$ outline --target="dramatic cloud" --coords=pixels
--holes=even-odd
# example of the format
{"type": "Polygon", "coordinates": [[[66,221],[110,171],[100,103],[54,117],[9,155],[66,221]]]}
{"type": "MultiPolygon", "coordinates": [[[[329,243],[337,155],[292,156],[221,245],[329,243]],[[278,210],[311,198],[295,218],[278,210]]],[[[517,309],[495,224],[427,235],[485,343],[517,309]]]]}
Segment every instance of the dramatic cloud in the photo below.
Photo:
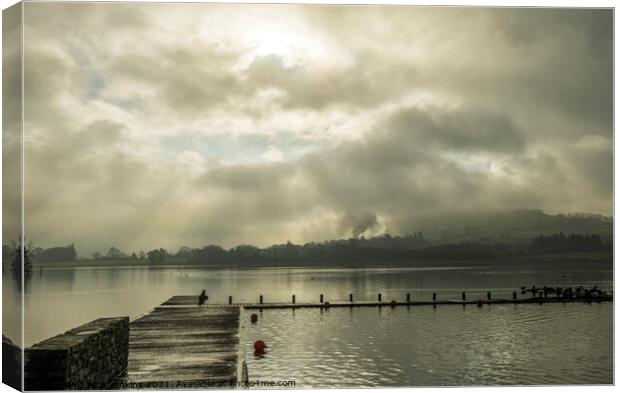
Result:
{"type": "Polygon", "coordinates": [[[441,216],[536,207],[549,212],[612,213],[612,10],[523,9],[185,4],[67,4],[25,3],[26,226],[29,239],[43,247],[74,242],[82,256],[114,246],[130,251],[160,247],[175,249],[182,245],[298,242],[383,233],[409,233],[441,216]]]}

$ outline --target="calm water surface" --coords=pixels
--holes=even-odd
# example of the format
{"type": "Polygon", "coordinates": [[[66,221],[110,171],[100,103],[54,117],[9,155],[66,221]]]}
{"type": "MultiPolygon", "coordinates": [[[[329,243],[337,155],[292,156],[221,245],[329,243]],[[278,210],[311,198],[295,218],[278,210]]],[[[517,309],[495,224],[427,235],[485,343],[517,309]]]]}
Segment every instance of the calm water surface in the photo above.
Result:
{"type": "MultiPolygon", "coordinates": [[[[246,326],[241,331],[241,344],[247,353],[251,374],[277,379],[295,379],[298,386],[376,386],[539,383],[612,383],[612,304],[570,305],[466,307],[459,306],[368,309],[297,310],[263,311],[259,324],[246,326]],[[251,343],[259,336],[271,346],[266,357],[257,360],[251,353],[251,343]]],[[[408,292],[415,299],[430,299],[434,291],[439,298],[458,298],[463,290],[470,298],[483,297],[489,289],[497,297],[507,297],[522,285],[555,286],[598,285],[608,290],[612,288],[612,269],[580,263],[567,266],[544,264],[509,266],[469,263],[452,266],[358,269],[259,268],[239,269],[214,269],[175,266],[161,267],[95,267],[35,269],[25,288],[25,342],[27,346],[99,317],[125,315],[136,318],[175,294],[197,294],[205,288],[211,302],[226,303],[230,294],[236,302],[255,302],[262,293],[266,302],[289,301],[293,293],[299,302],[318,301],[319,294],[332,301],[347,300],[350,292],[359,300],[374,300],[380,291],[385,300],[404,299],[408,292]]],[[[6,272],[3,276],[3,315],[4,333],[19,342],[18,314],[10,304],[18,300],[14,277],[6,272]]]]}
{"type": "Polygon", "coordinates": [[[611,384],[613,380],[613,352],[612,303],[596,304],[496,305],[480,307],[473,306],[401,307],[336,309],[263,310],[257,324],[244,323],[241,335],[251,380],[294,380],[297,387],[338,387],[471,385],[584,384],[611,384]],[[253,341],[263,339],[269,346],[264,357],[254,357],[253,341]]]}

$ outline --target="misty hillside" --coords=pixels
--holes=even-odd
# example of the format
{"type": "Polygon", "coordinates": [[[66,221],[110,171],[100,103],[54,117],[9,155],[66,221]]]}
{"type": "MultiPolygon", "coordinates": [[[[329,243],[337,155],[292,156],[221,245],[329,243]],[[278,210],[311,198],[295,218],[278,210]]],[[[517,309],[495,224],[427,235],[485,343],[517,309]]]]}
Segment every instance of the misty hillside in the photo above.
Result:
{"type": "MultiPolygon", "coordinates": [[[[146,260],[158,262],[179,258],[183,260],[228,262],[235,261],[285,261],[306,260],[315,262],[337,260],[342,261],[444,259],[484,259],[526,253],[567,252],[608,250],[613,236],[613,218],[590,214],[547,214],[539,210],[515,210],[515,211],[440,217],[428,222],[419,222],[418,230],[408,234],[385,234],[372,237],[361,236],[347,239],[333,239],[302,244],[283,243],[261,248],[246,243],[227,249],[213,244],[194,247],[181,246],[177,252],[159,247],[147,252],[137,250],[125,253],[114,247],[110,247],[107,253],[93,252],[91,260],[146,260]]],[[[37,263],[71,262],[77,259],[74,244],[65,247],[57,246],[46,249],[39,247],[31,249],[31,255],[37,263]]],[[[3,261],[10,261],[12,249],[7,244],[3,248],[3,261]]]]}
{"type": "Polygon", "coordinates": [[[563,233],[597,233],[605,240],[611,240],[613,233],[613,218],[600,215],[580,213],[574,214],[547,214],[540,210],[528,210],[524,209],[504,212],[477,213],[446,216],[420,221],[418,226],[424,233],[426,240],[435,243],[446,243],[465,240],[476,241],[498,241],[522,244],[528,243],[532,238],[540,234],[563,233]]]}

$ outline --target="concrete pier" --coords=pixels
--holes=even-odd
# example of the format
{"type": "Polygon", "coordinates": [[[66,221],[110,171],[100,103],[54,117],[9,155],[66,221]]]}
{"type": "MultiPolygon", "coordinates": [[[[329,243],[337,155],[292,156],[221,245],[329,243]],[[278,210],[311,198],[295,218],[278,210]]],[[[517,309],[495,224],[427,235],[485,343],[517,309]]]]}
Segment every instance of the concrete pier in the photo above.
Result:
{"type": "Polygon", "coordinates": [[[197,297],[180,297],[174,296],[148,314],[130,323],[129,350],[128,364],[126,374],[119,380],[118,388],[133,389],[179,389],[232,388],[237,387],[239,354],[239,340],[238,336],[240,307],[225,305],[217,306],[199,306],[197,297]]]}

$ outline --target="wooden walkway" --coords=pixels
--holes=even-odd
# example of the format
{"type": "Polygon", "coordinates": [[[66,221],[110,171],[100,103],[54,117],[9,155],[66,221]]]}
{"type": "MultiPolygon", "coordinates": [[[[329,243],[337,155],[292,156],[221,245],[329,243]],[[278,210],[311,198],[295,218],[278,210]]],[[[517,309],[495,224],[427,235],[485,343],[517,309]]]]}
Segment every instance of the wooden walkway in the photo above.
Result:
{"type": "Polygon", "coordinates": [[[246,309],[262,310],[265,309],[279,309],[290,308],[294,309],[303,308],[341,308],[366,307],[428,306],[451,305],[481,305],[504,304],[536,304],[559,303],[592,303],[613,301],[612,297],[605,297],[597,300],[593,299],[575,298],[566,299],[558,298],[525,298],[513,300],[504,299],[476,300],[447,300],[425,301],[395,302],[380,302],[376,301],[364,302],[338,302],[326,304],[327,303],[274,303],[252,304],[245,304],[242,306],[246,309]]]}
{"type": "MultiPolygon", "coordinates": [[[[392,303],[392,301],[365,301],[345,302],[341,301],[328,304],[319,302],[315,303],[289,303],[285,302],[255,303],[234,303],[227,305],[206,303],[200,307],[211,308],[234,307],[241,307],[245,309],[271,309],[294,308],[317,308],[340,307],[371,307],[422,306],[455,305],[520,304],[573,303],[585,303],[608,302],[613,301],[613,296],[608,295],[598,298],[586,298],[582,297],[564,298],[559,298],[554,296],[546,297],[525,297],[514,299],[503,299],[499,298],[483,299],[458,300],[454,299],[432,300],[424,300],[398,301],[392,303]]],[[[189,307],[196,307],[198,299],[198,296],[175,296],[161,306],[189,307]]]]}
{"type": "Polygon", "coordinates": [[[197,296],[187,297],[179,297],[175,296],[145,315],[130,323],[129,352],[127,372],[119,382],[120,388],[135,389],[152,389],[233,388],[237,385],[239,361],[239,322],[240,308],[232,306],[197,306],[197,296]],[[191,303],[188,298],[194,299],[191,303]]]}

